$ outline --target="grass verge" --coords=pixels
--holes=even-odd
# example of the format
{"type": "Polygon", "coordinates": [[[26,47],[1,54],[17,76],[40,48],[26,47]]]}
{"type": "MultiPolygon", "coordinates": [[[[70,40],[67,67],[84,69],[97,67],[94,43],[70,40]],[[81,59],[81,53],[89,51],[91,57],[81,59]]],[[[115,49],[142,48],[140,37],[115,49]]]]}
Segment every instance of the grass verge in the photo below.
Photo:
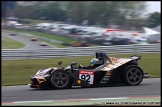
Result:
{"type": "Polygon", "coordinates": [[[23,48],[25,45],[22,43],[8,38],[3,37],[2,41],[1,45],[2,43],[2,49],[14,49],[23,48]]]}
{"type": "MultiPolygon", "coordinates": [[[[39,69],[44,69],[50,67],[55,67],[59,66],[57,64],[58,61],[62,60],[64,65],[68,65],[72,62],[76,62],[79,64],[83,64],[81,65],[85,66],[89,65],[89,62],[91,58],[95,57],[94,55],[92,56],[72,57],[59,58],[43,59],[38,59],[20,60],[2,60],[2,84],[3,86],[12,85],[21,85],[28,84],[29,82],[30,77],[36,73],[39,69]]],[[[139,66],[146,72],[151,74],[150,78],[151,77],[160,77],[160,71],[161,73],[160,66],[160,53],[149,53],[145,54],[137,54],[143,57],[141,58],[143,59],[139,60],[139,66]]],[[[109,55],[109,56],[126,58],[132,55],[133,54],[124,54],[120,55],[109,55]]]]}
{"type": "Polygon", "coordinates": [[[26,33],[36,35],[43,37],[44,37],[56,40],[61,41],[65,43],[70,43],[76,41],[71,37],[66,37],[54,35],[41,32],[35,31],[28,31],[22,30],[11,28],[10,29],[6,29],[8,30],[18,32],[26,33]]]}

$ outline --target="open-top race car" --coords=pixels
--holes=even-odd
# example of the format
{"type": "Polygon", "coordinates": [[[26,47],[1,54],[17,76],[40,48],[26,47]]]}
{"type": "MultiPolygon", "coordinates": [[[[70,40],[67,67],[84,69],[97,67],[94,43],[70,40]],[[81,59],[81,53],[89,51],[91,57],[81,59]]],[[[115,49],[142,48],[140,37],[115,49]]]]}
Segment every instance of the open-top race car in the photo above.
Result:
{"type": "Polygon", "coordinates": [[[88,87],[107,86],[117,84],[124,84],[133,86],[141,83],[143,79],[149,77],[150,74],[144,72],[138,65],[137,61],[141,59],[141,57],[135,55],[130,57],[131,58],[120,58],[110,57],[105,54],[107,53],[100,52],[96,52],[96,58],[91,59],[91,65],[85,67],[80,65],[78,67],[76,62],[71,63],[71,65],[66,67],[63,66],[61,61],[57,63],[62,67],[55,68],[57,67],[53,67],[42,70],[39,70],[35,75],[30,78],[30,82],[29,86],[32,88],[55,89],[72,88],[77,87],[88,87]]]}

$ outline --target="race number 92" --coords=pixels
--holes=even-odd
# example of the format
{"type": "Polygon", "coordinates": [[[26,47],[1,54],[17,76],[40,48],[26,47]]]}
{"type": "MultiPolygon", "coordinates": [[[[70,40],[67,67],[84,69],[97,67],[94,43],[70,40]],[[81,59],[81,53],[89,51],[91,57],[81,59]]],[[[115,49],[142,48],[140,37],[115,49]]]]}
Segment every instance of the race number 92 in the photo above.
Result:
{"type": "Polygon", "coordinates": [[[91,79],[90,75],[86,75],[82,74],[80,79],[81,79],[87,82],[90,82],[90,77],[91,79]]]}
{"type": "Polygon", "coordinates": [[[80,71],[79,75],[79,79],[80,79],[89,83],[89,84],[93,84],[94,74],[95,73],[91,71],[87,72],[89,71],[80,71]]]}

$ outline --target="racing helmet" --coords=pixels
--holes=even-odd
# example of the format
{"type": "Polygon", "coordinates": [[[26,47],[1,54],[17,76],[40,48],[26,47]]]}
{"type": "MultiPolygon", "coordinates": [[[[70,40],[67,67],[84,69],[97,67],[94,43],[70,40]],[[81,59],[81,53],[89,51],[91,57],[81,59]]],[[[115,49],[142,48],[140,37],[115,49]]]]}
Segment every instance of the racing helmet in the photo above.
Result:
{"type": "Polygon", "coordinates": [[[95,64],[97,64],[95,63],[99,60],[96,58],[92,58],[90,62],[90,66],[93,66],[95,64]]]}

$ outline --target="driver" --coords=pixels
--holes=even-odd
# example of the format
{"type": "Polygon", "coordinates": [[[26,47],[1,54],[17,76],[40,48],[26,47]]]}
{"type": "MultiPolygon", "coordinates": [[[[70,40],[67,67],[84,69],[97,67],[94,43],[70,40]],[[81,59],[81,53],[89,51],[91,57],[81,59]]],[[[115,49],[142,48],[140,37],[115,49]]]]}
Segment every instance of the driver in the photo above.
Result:
{"type": "MultiPolygon", "coordinates": [[[[90,61],[90,65],[88,67],[84,67],[81,65],[79,65],[79,68],[82,69],[91,69],[95,67],[94,65],[100,60],[96,58],[92,58],[90,61]]],[[[107,61],[106,61],[108,65],[111,64],[113,64],[113,66],[116,62],[116,58],[110,57],[108,57],[107,61]]]]}
{"type": "Polygon", "coordinates": [[[84,67],[81,65],[79,65],[79,68],[82,69],[89,69],[93,67],[93,65],[95,65],[97,61],[100,61],[96,58],[92,58],[90,61],[90,65],[88,67],[84,67]]]}
{"type": "Polygon", "coordinates": [[[91,67],[96,64],[96,62],[99,60],[96,58],[92,58],[90,62],[90,67],[91,67]]]}

